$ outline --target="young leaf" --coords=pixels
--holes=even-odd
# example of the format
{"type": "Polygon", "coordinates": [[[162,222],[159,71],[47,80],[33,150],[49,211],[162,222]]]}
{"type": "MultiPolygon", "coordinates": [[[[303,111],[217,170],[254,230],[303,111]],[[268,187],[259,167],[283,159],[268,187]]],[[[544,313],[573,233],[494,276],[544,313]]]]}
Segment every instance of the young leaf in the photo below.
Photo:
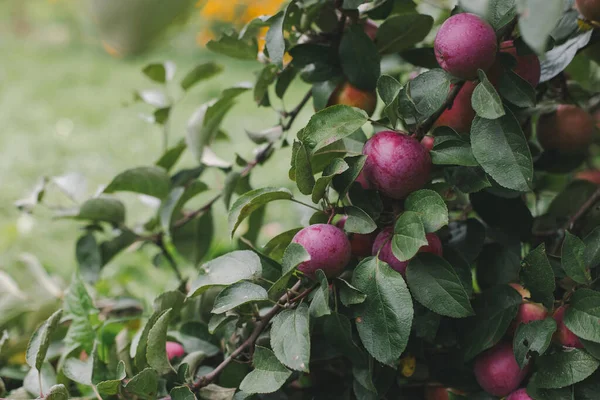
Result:
{"type": "Polygon", "coordinates": [[[214,314],[220,314],[247,303],[257,301],[268,300],[267,291],[262,287],[247,281],[240,281],[227,287],[217,295],[214,302],[212,312],[214,314]]]}
{"type": "Polygon", "coordinates": [[[532,352],[543,355],[550,345],[552,337],[557,327],[556,323],[551,317],[543,320],[537,320],[526,323],[519,324],[515,333],[513,341],[513,348],[516,361],[521,369],[527,365],[532,352]]]}
{"type": "Polygon", "coordinates": [[[366,212],[359,208],[354,206],[348,206],[344,208],[344,211],[348,217],[344,225],[344,229],[346,232],[362,234],[368,234],[373,232],[377,229],[377,225],[373,220],[366,212]]]}
{"type": "Polygon", "coordinates": [[[157,395],[159,377],[156,371],[150,368],[146,368],[132,378],[124,387],[126,391],[132,395],[138,396],[144,399],[149,399],[147,400],[155,399],[157,395]]]}
{"type": "Polygon", "coordinates": [[[509,110],[503,117],[493,120],[476,117],[471,128],[471,139],[473,154],[483,168],[497,183],[506,188],[518,191],[529,191],[533,181],[533,167],[531,153],[518,121],[509,110]]]}
{"type": "Polygon", "coordinates": [[[533,250],[524,258],[521,273],[526,287],[531,291],[533,299],[542,299],[552,295],[555,289],[555,280],[554,273],[547,257],[545,247],[543,243],[533,250]]]}
{"type": "Polygon", "coordinates": [[[289,370],[280,362],[272,351],[264,347],[256,346],[253,359],[254,370],[244,378],[239,387],[241,391],[249,394],[262,393],[271,393],[277,391],[293,373],[289,370]]]}
{"type": "Polygon", "coordinates": [[[295,370],[309,372],[310,354],[309,311],[308,306],[302,302],[295,310],[285,310],[281,312],[273,318],[271,332],[270,336],[271,346],[278,360],[288,367],[295,370]]]}
{"type": "Polygon", "coordinates": [[[223,71],[223,67],[217,63],[211,62],[207,62],[196,66],[185,75],[180,84],[183,90],[188,90],[194,86],[201,81],[209,79],[223,71]]]}
{"type": "Polygon", "coordinates": [[[416,212],[410,211],[405,211],[397,220],[394,227],[394,234],[392,238],[392,251],[394,255],[398,260],[403,261],[409,260],[416,254],[420,247],[428,244],[425,235],[423,223],[420,216],[416,212]]]}
{"type": "Polygon", "coordinates": [[[153,368],[161,375],[165,375],[174,370],[169,361],[166,351],[166,347],[167,333],[169,325],[172,309],[168,309],[161,314],[151,328],[148,335],[148,341],[146,349],[146,356],[148,364],[153,368]]]}
{"type": "Polygon", "coordinates": [[[421,41],[425,38],[432,28],[434,21],[431,16],[421,14],[410,13],[395,15],[388,18],[380,26],[377,32],[377,47],[380,53],[384,54],[395,53],[408,48],[421,41]]]}
{"type": "Polygon", "coordinates": [[[424,189],[412,193],[405,199],[405,210],[417,213],[421,219],[426,232],[436,232],[444,226],[448,224],[448,209],[442,197],[436,192],[432,190],[424,189]]]}
{"type": "Polygon", "coordinates": [[[427,308],[441,315],[456,318],[466,317],[474,314],[468,295],[463,286],[459,277],[450,264],[443,259],[433,254],[425,253],[418,255],[410,261],[406,273],[407,282],[414,298],[427,308]]]}
{"type": "Polygon", "coordinates": [[[261,275],[262,269],[260,258],[254,252],[247,250],[238,250],[214,259],[204,264],[202,268],[205,273],[200,275],[192,282],[188,297],[193,297],[201,294],[209,288],[213,286],[224,286],[233,284],[242,280],[251,280],[261,275]]]}
{"type": "Polygon", "coordinates": [[[362,90],[375,90],[380,73],[380,60],[378,52],[373,40],[364,32],[364,28],[361,25],[353,24],[346,31],[342,37],[339,47],[339,57],[341,66],[344,74],[350,83],[354,86],[362,90]]]}
{"type": "Polygon", "coordinates": [[[600,292],[589,289],[583,288],[578,290],[572,295],[570,307],[565,311],[564,322],[567,328],[580,338],[598,343],[600,343],[600,292]]]}
{"type": "Polygon", "coordinates": [[[316,277],[319,282],[319,287],[315,289],[314,294],[309,307],[309,313],[311,317],[316,318],[331,314],[329,303],[329,286],[327,278],[322,270],[316,270],[316,277]]]}
{"type": "Polygon", "coordinates": [[[413,307],[411,297],[402,276],[376,257],[370,257],[363,260],[354,270],[352,284],[367,296],[364,302],[354,307],[354,313],[358,332],[364,346],[373,357],[380,362],[389,365],[395,364],[406,347],[410,333],[413,315],[413,307]]]}
{"type": "Polygon", "coordinates": [[[576,236],[567,231],[566,230],[564,241],[562,247],[562,252],[561,265],[564,270],[571,279],[578,283],[584,284],[590,281],[591,277],[585,261],[585,244],[576,236]]]}
{"type": "Polygon", "coordinates": [[[262,188],[250,191],[241,196],[235,201],[230,210],[228,218],[231,237],[244,219],[257,209],[272,201],[279,200],[288,200],[292,199],[292,194],[288,189],[271,187],[262,188]]]}
{"type": "Polygon", "coordinates": [[[161,199],[165,198],[169,193],[171,184],[169,176],[164,169],[156,166],[148,166],[130,169],[118,174],[104,190],[104,193],[111,193],[123,191],[138,193],[143,194],[161,199]]]}
{"type": "Polygon", "coordinates": [[[344,105],[334,105],[318,112],[312,116],[305,128],[298,133],[298,137],[313,153],[322,148],[350,135],[365,124],[368,119],[367,113],[359,109],[344,105]]]}
{"type": "Polygon", "coordinates": [[[480,82],[472,93],[471,103],[473,108],[479,117],[489,119],[496,119],[506,115],[501,99],[496,90],[483,71],[478,70],[480,82]]]}
{"type": "Polygon", "coordinates": [[[600,361],[594,358],[584,351],[577,349],[559,352],[543,356],[539,359],[537,372],[535,376],[535,382],[538,387],[551,389],[565,387],[582,381],[594,373],[600,365],[600,361]]]}
{"type": "Polygon", "coordinates": [[[29,366],[40,371],[50,345],[50,339],[57,327],[62,316],[63,310],[57,310],[35,331],[31,337],[26,350],[26,361],[29,366]]]}

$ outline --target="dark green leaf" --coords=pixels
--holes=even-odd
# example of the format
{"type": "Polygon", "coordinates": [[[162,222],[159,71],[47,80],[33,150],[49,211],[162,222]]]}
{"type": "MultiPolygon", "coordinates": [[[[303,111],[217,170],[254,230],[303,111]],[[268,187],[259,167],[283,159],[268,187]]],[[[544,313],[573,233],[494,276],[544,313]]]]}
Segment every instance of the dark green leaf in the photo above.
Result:
{"type": "Polygon", "coordinates": [[[295,154],[295,163],[294,167],[295,171],[295,178],[299,191],[303,194],[308,195],[312,193],[316,183],[312,172],[308,150],[302,142],[294,142],[295,154]]]}
{"type": "Polygon", "coordinates": [[[290,279],[295,271],[297,266],[301,263],[310,260],[310,256],[302,245],[295,243],[290,243],[284,252],[282,263],[282,275],[273,285],[268,291],[270,299],[278,299],[285,290],[290,279]]]}
{"type": "Polygon", "coordinates": [[[397,220],[394,227],[394,234],[392,240],[392,251],[395,257],[402,261],[406,261],[410,259],[416,254],[420,247],[428,244],[425,235],[424,227],[420,217],[416,212],[410,211],[405,211],[397,220]]]}
{"type": "Polygon", "coordinates": [[[76,245],[76,258],[80,273],[83,275],[88,282],[95,282],[99,277],[101,268],[103,264],[102,261],[102,257],[99,246],[93,233],[89,232],[78,238],[76,245]]]}
{"type": "MultiPolygon", "coordinates": [[[[325,196],[327,188],[335,176],[340,174],[348,170],[349,166],[343,159],[339,158],[334,158],[331,162],[324,170],[322,176],[319,178],[317,180],[312,191],[312,201],[316,204],[325,196]]],[[[301,152],[297,157],[302,156],[301,152]]],[[[298,171],[298,164],[295,169],[298,171]]],[[[298,172],[296,172],[297,178],[298,180],[298,172]]],[[[303,151],[300,148],[299,151],[303,151]]]]}
{"type": "Polygon", "coordinates": [[[117,367],[115,379],[98,382],[96,386],[100,394],[115,395],[117,394],[122,382],[122,380],[126,378],[125,364],[121,359],[117,365],[117,367]]]}
{"type": "Polygon", "coordinates": [[[498,90],[501,96],[518,107],[533,107],[536,102],[536,94],[535,89],[531,86],[532,85],[514,72],[510,70],[505,70],[500,79],[498,86],[498,90]]]}
{"type": "Polygon", "coordinates": [[[424,189],[413,192],[406,198],[404,207],[406,211],[412,211],[418,214],[422,221],[424,226],[425,232],[436,232],[444,226],[448,224],[448,209],[442,197],[436,192],[432,190],[424,189]]]}
{"type": "Polygon", "coordinates": [[[168,309],[161,314],[151,328],[148,335],[148,343],[146,349],[146,356],[148,364],[161,375],[164,375],[174,370],[169,361],[166,351],[166,345],[167,333],[172,309],[168,309]]]}
{"type": "Polygon", "coordinates": [[[545,244],[541,244],[524,258],[521,273],[525,285],[532,294],[533,300],[540,300],[553,294],[555,289],[555,280],[553,271],[546,254],[545,244]]]}
{"type": "Polygon", "coordinates": [[[159,377],[156,371],[150,368],[146,368],[132,378],[125,386],[125,390],[132,395],[138,396],[144,399],[155,399],[157,395],[159,377]]]}
{"type": "Polygon", "coordinates": [[[409,13],[411,14],[403,14],[395,15],[386,19],[384,23],[380,26],[377,32],[377,47],[382,54],[395,53],[413,46],[423,40],[431,30],[434,21],[432,17],[428,15],[409,13]]]}
{"type": "Polygon", "coordinates": [[[478,70],[480,82],[476,87],[472,94],[471,103],[473,108],[479,117],[487,119],[496,119],[506,115],[501,99],[496,90],[483,71],[478,70]]]}
{"type": "Polygon", "coordinates": [[[491,227],[519,237],[525,240],[530,237],[533,223],[533,218],[529,209],[521,197],[512,198],[512,199],[495,196],[485,191],[474,193],[470,195],[471,204],[482,220],[491,227]]]}
{"type": "Polygon", "coordinates": [[[271,393],[277,391],[286,381],[292,374],[283,364],[281,364],[273,352],[265,347],[256,346],[253,359],[254,370],[244,378],[239,387],[242,391],[249,394],[260,393],[271,393]]]}
{"type": "Polygon", "coordinates": [[[281,99],[283,98],[289,86],[296,76],[298,71],[290,66],[282,71],[278,76],[275,86],[275,92],[277,96],[281,99]]]}
{"type": "Polygon", "coordinates": [[[282,67],[284,52],[285,54],[285,42],[283,32],[283,24],[285,16],[285,12],[279,12],[269,19],[270,26],[266,35],[266,48],[272,63],[276,65],[280,68],[282,67]]]}
{"type": "Polygon", "coordinates": [[[336,281],[341,282],[339,286],[339,296],[341,301],[345,306],[349,307],[352,305],[360,304],[364,302],[366,298],[366,294],[357,289],[344,279],[338,278],[336,281]]]}
{"type": "Polygon", "coordinates": [[[170,291],[164,292],[154,299],[153,304],[153,310],[158,313],[165,311],[171,308],[174,314],[178,314],[182,307],[185,300],[185,296],[182,292],[174,290],[175,291],[170,291]]]}
{"type": "Polygon", "coordinates": [[[466,317],[474,314],[468,295],[463,286],[459,277],[450,264],[443,259],[433,254],[427,253],[423,253],[418,255],[410,261],[406,273],[407,281],[412,294],[417,301],[429,309],[441,315],[456,318],[466,317]]]}
{"type": "Polygon", "coordinates": [[[209,79],[223,71],[223,67],[217,63],[211,62],[207,62],[196,66],[185,75],[181,82],[181,86],[183,90],[188,90],[198,83],[205,80],[209,79]]]}
{"type": "Polygon", "coordinates": [[[584,238],[585,250],[584,254],[584,258],[586,265],[590,268],[594,268],[600,264],[600,227],[598,227],[595,229],[584,238]]]}
{"type": "Polygon", "coordinates": [[[288,367],[295,370],[309,372],[310,352],[309,311],[308,307],[305,303],[301,303],[295,310],[284,310],[273,318],[270,336],[271,346],[278,360],[288,367]]]}
{"type": "Polygon", "coordinates": [[[261,286],[245,281],[240,281],[229,286],[219,293],[215,299],[212,311],[212,313],[217,314],[223,313],[244,304],[251,302],[264,300],[268,299],[267,291],[261,286]]]}
{"type": "Polygon", "coordinates": [[[460,166],[456,167],[444,168],[444,175],[447,182],[459,190],[464,193],[475,193],[492,186],[491,185],[485,172],[481,167],[469,167],[460,166]]]}
{"type": "Polygon", "coordinates": [[[352,284],[367,296],[364,302],[354,307],[357,328],[362,342],[369,353],[377,360],[385,364],[394,365],[406,347],[410,333],[413,315],[413,307],[410,294],[401,275],[392,269],[385,263],[374,257],[370,257],[363,260],[354,270],[352,284]]]}
{"type": "Polygon", "coordinates": [[[407,94],[413,103],[416,110],[420,115],[422,120],[428,118],[440,109],[446,101],[450,88],[450,80],[448,75],[443,69],[434,69],[421,74],[409,82],[406,87],[408,88],[407,94]]]}
{"type": "Polygon", "coordinates": [[[331,315],[331,310],[329,304],[329,284],[327,278],[322,270],[317,270],[315,275],[319,283],[319,287],[314,290],[314,295],[311,301],[309,308],[309,313],[312,318],[318,318],[327,315],[331,315]]]}
{"type": "Polygon", "coordinates": [[[572,295],[570,307],[565,311],[564,322],[567,328],[580,338],[598,343],[600,343],[600,292],[589,289],[583,288],[578,290],[572,295]]]}
{"type": "Polygon", "coordinates": [[[516,10],[516,0],[491,0],[488,5],[487,21],[497,30],[503,27],[513,20],[517,13],[516,10]]]}
{"type": "Polygon", "coordinates": [[[380,60],[377,48],[372,40],[364,31],[362,26],[353,24],[346,31],[342,37],[339,47],[339,57],[342,69],[345,76],[352,85],[362,90],[375,90],[380,73],[380,60]]]}
{"type": "MultiPolygon", "coordinates": [[[[344,159],[349,168],[345,171],[339,175],[333,177],[333,186],[336,190],[341,198],[345,197],[362,170],[366,161],[367,156],[363,155],[357,155],[353,156],[348,156],[344,159]]],[[[359,204],[353,204],[357,206],[359,204]]]]}
{"type": "Polygon", "coordinates": [[[255,39],[250,41],[237,38],[235,34],[224,34],[219,40],[211,40],[206,44],[206,48],[216,53],[227,55],[227,56],[243,60],[255,60],[258,53],[258,45],[255,39]]]}
{"type": "Polygon", "coordinates": [[[525,367],[529,362],[532,351],[542,356],[550,345],[552,337],[557,327],[556,323],[551,317],[543,320],[537,320],[526,323],[519,324],[513,340],[513,348],[516,360],[521,369],[525,367]]]}
{"type": "Polygon", "coordinates": [[[216,314],[211,317],[208,323],[208,332],[213,335],[222,327],[228,324],[229,322],[237,320],[239,318],[235,315],[228,315],[224,313],[222,314],[216,314]]]}
{"type": "Polygon", "coordinates": [[[214,228],[212,210],[210,210],[188,222],[180,228],[174,230],[172,234],[172,242],[179,253],[195,265],[198,265],[207,253],[210,247],[213,238],[214,228]]]}
{"type": "Polygon", "coordinates": [[[539,358],[537,373],[535,375],[535,382],[538,387],[551,389],[556,388],[562,388],[582,381],[594,373],[600,364],[600,361],[595,359],[584,351],[576,349],[559,352],[552,354],[543,356],[539,358]]]}
{"type": "Polygon", "coordinates": [[[201,294],[209,288],[213,286],[226,286],[244,280],[251,280],[260,276],[262,272],[262,268],[260,259],[254,252],[247,250],[239,250],[224,255],[208,262],[202,266],[203,273],[192,282],[188,297],[192,297],[201,294]]]}
{"type": "Polygon", "coordinates": [[[285,250],[288,246],[293,238],[296,234],[302,228],[297,228],[290,230],[286,231],[272,238],[263,248],[263,252],[268,256],[277,261],[281,261],[283,257],[285,250]]]}
{"type": "Polygon", "coordinates": [[[481,289],[483,290],[499,284],[507,284],[513,282],[519,281],[519,274],[521,266],[520,248],[508,247],[495,242],[484,246],[477,260],[477,281],[481,289]]]}
{"type": "Polygon", "coordinates": [[[79,209],[72,212],[68,212],[58,215],[62,218],[73,218],[81,220],[86,220],[107,222],[118,225],[125,221],[125,208],[122,202],[116,199],[107,197],[98,197],[90,199],[83,203],[79,209]]]}
{"type": "Polygon", "coordinates": [[[186,386],[177,386],[179,387],[174,387],[170,392],[170,398],[173,400],[196,400],[196,397],[192,391],[186,386]]]}
{"type": "Polygon", "coordinates": [[[142,72],[150,79],[155,82],[160,83],[165,83],[166,81],[171,80],[175,69],[175,65],[171,62],[167,62],[163,63],[153,63],[148,65],[143,68],[142,72]]]}
{"type": "Polygon", "coordinates": [[[254,88],[253,95],[256,102],[260,105],[264,104],[265,99],[268,99],[268,89],[270,85],[274,82],[277,76],[277,66],[273,64],[268,64],[259,72],[254,88]]]}
{"type": "Polygon", "coordinates": [[[587,269],[585,257],[585,244],[576,236],[567,231],[566,230],[564,241],[562,247],[562,251],[561,266],[570,278],[574,280],[575,282],[583,284],[589,282],[591,278],[590,273],[587,269]]]}
{"type": "Polygon", "coordinates": [[[239,226],[241,222],[257,209],[272,201],[279,200],[288,200],[292,199],[292,195],[290,191],[284,188],[267,187],[250,191],[241,196],[235,201],[230,210],[228,218],[229,224],[229,230],[232,237],[234,233],[239,226]]]}
{"type": "Polygon", "coordinates": [[[455,165],[471,167],[479,166],[473,155],[470,143],[464,137],[457,133],[450,127],[443,126],[435,129],[434,133],[435,139],[434,147],[430,152],[433,164],[440,165],[455,165]]]}
{"type": "Polygon", "coordinates": [[[506,188],[519,191],[529,191],[531,187],[533,178],[533,167],[531,154],[525,137],[517,120],[509,110],[503,117],[493,120],[476,117],[471,128],[471,140],[473,154],[483,168],[497,183],[506,188]]]}
{"type": "Polygon", "coordinates": [[[377,224],[373,220],[366,212],[359,208],[354,206],[348,206],[344,208],[344,211],[348,217],[344,225],[344,229],[346,232],[362,234],[368,234],[374,232],[377,228],[377,224]]]}
{"type": "Polygon", "coordinates": [[[165,151],[158,161],[154,164],[159,167],[163,168],[168,172],[177,162],[187,147],[187,144],[182,139],[178,144],[171,148],[165,151]]]}
{"type": "Polygon", "coordinates": [[[387,116],[393,126],[395,126],[398,120],[397,109],[397,98],[402,88],[401,84],[394,78],[388,75],[381,75],[377,83],[377,91],[385,105],[381,115],[387,116]]]}
{"type": "Polygon", "coordinates": [[[58,384],[51,387],[49,391],[45,394],[44,398],[47,400],[65,400],[69,399],[69,393],[66,387],[62,384],[58,384]]]}
{"type": "Polygon", "coordinates": [[[329,315],[328,315],[323,318],[323,331],[325,338],[329,345],[336,349],[350,359],[354,363],[363,363],[366,359],[364,352],[354,341],[352,333],[352,326],[350,321],[345,315],[335,312],[329,315]]]}
{"type": "Polygon", "coordinates": [[[49,317],[32,335],[27,346],[26,353],[26,361],[29,366],[40,371],[50,345],[50,340],[51,336],[57,328],[63,312],[62,310],[58,310],[49,317]]]}
{"type": "Polygon", "coordinates": [[[118,174],[104,190],[105,193],[112,193],[122,191],[133,192],[143,194],[161,199],[165,198],[169,193],[171,184],[169,176],[163,168],[151,166],[130,169],[118,174]]]}

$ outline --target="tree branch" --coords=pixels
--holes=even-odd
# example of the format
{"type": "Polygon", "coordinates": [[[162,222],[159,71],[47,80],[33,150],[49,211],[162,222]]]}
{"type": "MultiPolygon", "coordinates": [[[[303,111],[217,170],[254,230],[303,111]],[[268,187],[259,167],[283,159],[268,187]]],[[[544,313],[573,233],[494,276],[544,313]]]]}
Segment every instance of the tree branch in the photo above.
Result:
{"type": "MultiPolygon", "coordinates": [[[[190,390],[195,391],[206,386],[215,380],[226,367],[247,348],[253,346],[260,335],[271,321],[284,307],[287,303],[291,304],[307,295],[313,289],[307,289],[306,294],[303,293],[297,297],[288,302],[289,298],[289,292],[285,294],[278,300],[277,304],[270,309],[256,324],[254,329],[250,336],[234,351],[217,366],[212,372],[197,379],[194,383],[190,385],[190,390]]],[[[297,291],[301,285],[301,281],[299,281],[291,288],[291,292],[297,291]]]]}
{"type": "Polygon", "coordinates": [[[290,118],[286,124],[282,126],[283,130],[286,131],[290,129],[293,123],[300,112],[312,96],[312,90],[309,90],[304,96],[299,104],[291,111],[285,115],[285,116],[290,118]]]}
{"type": "Polygon", "coordinates": [[[561,230],[567,230],[572,229],[574,225],[596,202],[600,201],[600,188],[598,188],[579,208],[568,220],[564,225],[556,229],[537,231],[533,232],[535,236],[539,236],[543,237],[548,236],[553,236],[561,230]]]}
{"type": "Polygon", "coordinates": [[[427,119],[415,129],[414,134],[418,140],[421,140],[425,135],[432,127],[442,114],[445,110],[452,106],[453,102],[463,86],[466,81],[460,81],[454,85],[447,97],[442,107],[427,119]]]}

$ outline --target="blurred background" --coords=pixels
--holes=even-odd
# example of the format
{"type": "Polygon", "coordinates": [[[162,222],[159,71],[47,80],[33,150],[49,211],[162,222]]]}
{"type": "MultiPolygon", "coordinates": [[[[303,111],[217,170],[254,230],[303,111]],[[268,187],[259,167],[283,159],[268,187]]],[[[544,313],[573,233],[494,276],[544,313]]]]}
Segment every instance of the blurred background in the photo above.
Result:
{"type": "MultiPolygon", "coordinates": [[[[20,213],[14,205],[17,200],[27,196],[42,177],[62,177],[56,183],[65,182],[78,189],[71,197],[88,198],[124,169],[151,164],[162,154],[162,133],[160,128],[145,121],[142,115],[151,111],[150,106],[134,101],[134,91],[155,87],[140,71],[147,63],[169,61],[176,63],[176,81],[197,64],[213,60],[225,68],[221,74],[198,85],[179,101],[171,117],[170,146],[184,137],[187,120],[199,105],[219,95],[221,90],[240,82],[254,82],[262,64],[222,57],[205,49],[203,44],[229,28],[239,29],[258,15],[277,13],[283,0],[168,0],[37,0],[5,0],[0,3],[0,46],[4,55],[0,67],[0,245],[0,292],[11,292],[13,296],[0,296],[0,324],[10,318],[6,310],[17,312],[14,301],[33,309],[53,297],[51,291],[66,287],[75,267],[75,243],[80,234],[80,224],[66,220],[51,220],[52,210],[37,206],[32,213],[20,213]]],[[[125,294],[149,298],[174,280],[172,271],[152,266],[152,256],[132,250],[114,259],[104,270],[97,289],[111,295],[125,294]]],[[[249,160],[255,146],[247,139],[244,129],[258,131],[277,124],[276,113],[266,108],[259,108],[248,93],[241,96],[233,111],[226,118],[223,127],[228,136],[212,149],[221,157],[233,163],[235,153],[249,160]]],[[[251,181],[254,187],[273,185],[291,186],[287,176],[289,148],[276,154],[266,167],[257,168],[251,181]]],[[[295,206],[274,204],[270,207],[261,244],[275,234],[300,224],[303,215],[295,206]]],[[[132,225],[153,213],[153,205],[136,195],[124,196],[128,206],[127,224],[132,225]]],[[[231,245],[226,233],[226,209],[221,201],[214,212],[218,219],[213,252],[221,252],[231,245]]],[[[291,110],[308,88],[298,81],[286,96],[286,106],[291,110]]],[[[214,187],[222,186],[225,174],[211,170],[202,179],[214,187]]],[[[73,205],[67,196],[57,195],[46,202],[61,207],[73,205]]],[[[311,113],[308,106],[295,124],[302,127],[311,113]]],[[[194,166],[194,161],[188,153],[179,165],[194,166]]]]}

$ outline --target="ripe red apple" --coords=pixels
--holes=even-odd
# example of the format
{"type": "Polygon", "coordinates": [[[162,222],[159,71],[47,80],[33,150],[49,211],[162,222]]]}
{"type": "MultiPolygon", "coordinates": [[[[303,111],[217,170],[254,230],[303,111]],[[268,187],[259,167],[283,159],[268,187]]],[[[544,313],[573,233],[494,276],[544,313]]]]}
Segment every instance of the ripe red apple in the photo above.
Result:
{"type": "Polygon", "coordinates": [[[522,323],[528,323],[533,321],[545,319],[548,315],[548,310],[541,304],[526,301],[520,305],[517,315],[514,320],[510,330],[514,333],[519,325],[522,323]]]}
{"type": "Polygon", "coordinates": [[[424,136],[422,140],[421,141],[421,145],[430,151],[433,149],[434,145],[434,141],[435,141],[434,137],[430,136],[424,136]]]}
{"type": "Polygon", "coordinates": [[[343,231],[333,225],[325,224],[315,224],[302,229],[296,234],[292,240],[293,243],[297,243],[303,246],[311,257],[311,259],[299,265],[298,269],[310,278],[314,278],[317,270],[322,269],[328,278],[336,277],[342,272],[350,260],[351,256],[351,244],[343,231]]]}
{"type": "Polygon", "coordinates": [[[362,23],[364,32],[374,41],[376,38],[377,32],[379,27],[378,26],[374,21],[370,19],[367,19],[362,23]]]}
{"type": "Polygon", "coordinates": [[[360,108],[367,112],[370,117],[375,110],[377,102],[377,94],[373,91],[367,91],[359,89],[347,82],[344,82],[338,86],[330,96],[327,106],[337,105],[340,104],[360,108]]]}
{"type": "Polygon", "coordinates": [[[576,0],[577,7],[580,12],[586,19],[594,21],[600,21],[600,0],[576,0]]]}
{"type": "Polygon", "coordinates": [[[180,343],[170,341],[166,341],[166,349],[167,357],[170,362],[173,358],[182,357],[185,353],[185,351],[183,347],[180,343]]]}
{"type": "MultiPolygon", "coordinates": [[[[350,242],[352,255],[356,257],[366,257],[371,255],[372,247],[374,241],[377,234],[376,230],[375,232],[368,234],[348,233],[347,235],[350,242]]],[[[336,223],[337,227],[343,230],[348,216],[345,216],[336,223]]]]}
{"type": "Polygon", "coordinates": [[[461,395],[465,395],[466,393],[452,388],[427,386],[425,389],[424,394],[425,395],[424,400],[449,400],[450,398],[449,393],[461,395]]]}
{"type": "Polygon", "coordinates": [[[497,48],[497,40],[495,32],[491,25],[476,15],[468,13],[459,13],[446,20],[439,29],[434,42],[434,49],[437,61],[442,68],[456,77],[467,80],[477,79],[477,69],[487,70],[492,66],[496,58],[497,48]]]}
{"type": "Polygon", "coordinates": [[[360,184],[364,190],[366,190],[370,189],[370,184],[363,169],[359,174],[356,180],[354,181],[360,184]]]}
{"type": "Polygon", "coordinates": [[[588,181],[597,185],[600,185],[600,170],[585,170],[587,171],[582,171],[578,172],[575,176],[575,179],[588,181]]]}
{"type": "MultiPolygon", "coordinates": [[[[373,244],[372,251],[372,255],[376,256],[379,254],[378,258],[390,265],[391,268],[404,275],[407,267],[410,260],[405,261],[401,261],[396,258],[393,253],[392,248],[391,238],[393,234],[393,227],[387,227],[378,234],[373,244]]],[[[441,242],[438,236],[433,233],[427,233],[426,238],[429,245],[422,246],[417,252],[426,252],[435,254],[441,257],[443,255],[441,242]]]]}
{"type": "Polygon", "coordinates": [[[524,388],[518,390],[511,393],[506,399],[507,400],[532,400],[532,399],[527,393],[526,389],[524,388]]]}
{"type": "Polygon", "coordinates": [[[557,324],[557,330],[554,335],[553,339],[557,342],[566,347],[583,348],[583,345],[578,337],[571,331],[567,328],[563,321],[565,312],[568,308],[567,304],[555,309],[553,316],[557,324]]]}
{"type": "Polygon", "coordinates": [[[368,181],[382,193],[394,199],[402,199],[412,192],[421,188],[429,181],[431,166],[431,159],[428,151],[415,139],[407,135],[391,131],[383,131],[377,133],[367,141],[363,149],[363,154],[368,156],[363,169],[368,181]]]}
{"type": "Polygon", "coordinates": [[[452,103],[451,107],[445,110],[437,120],[434,125],[434,127],[443,126],[448,126],[460,133],[470,133],[471,125],[476,114],[472,107],[471,98],[474,90],[477,85],[475,82],[467,81],[463,86],[452,103]]]}
{"type": "Polygon", "coordinates": [[[594,130],[594,121],[588,112],[574,105],[563,104],[559,105],[555,113],[547,114],[541,116],[538,121],[537,128],[537,133],[538,139],[542,147],[547,150],[555,150],[561,153],[570,154],[583,152],[587,150],[591,143],[594,130]]]}
{"type": "Polygon", "coordinates": [[[505,396],[517,389],[529,371],[530,365],[521,370],[514,356],[512,345],[508,343],[500,343],[478,356],[474,365],[474,371],[476,379],[479,384],[486,392],[499,397],[505,396]]]}
{"type": "MultiPolygon", "coordinates": [[[[532,54],[526,55],[518,55],[517,50],[512,39],[501,43],[500,48],[500,52],[509,54],[515,58],[517,63],[513,70],[518,75],[529,83],[531,86],[536,87],[539,83],[541,75],[541,67],[539,59],[536,55],[532,54]]],[[[500,59],[498,58],[488,73],[488,77],[493,84],[497,84],[503,71],[503,68],[500,59]]]]}

